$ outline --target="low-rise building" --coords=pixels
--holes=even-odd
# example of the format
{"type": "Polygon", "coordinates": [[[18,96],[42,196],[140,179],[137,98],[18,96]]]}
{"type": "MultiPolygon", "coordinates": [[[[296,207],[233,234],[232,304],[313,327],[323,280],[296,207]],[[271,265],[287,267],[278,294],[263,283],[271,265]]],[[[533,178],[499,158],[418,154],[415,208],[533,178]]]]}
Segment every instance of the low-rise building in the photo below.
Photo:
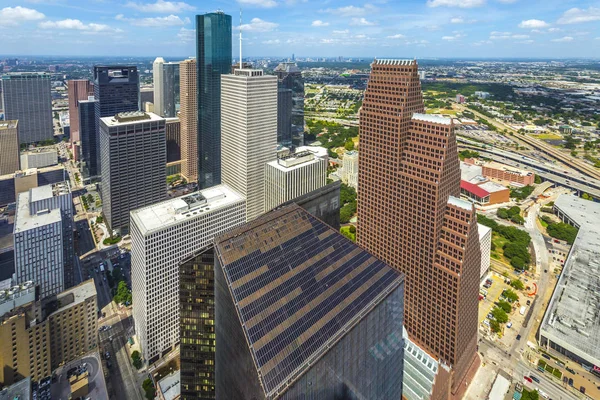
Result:
{"type": "Polygon", "coordinates": [[[3,388],[0,392],[0,400],[32,400],[32,380],[31,376],[29,376],[9,386],[3,388]]]}
{"type": "Polygon", "coordinates": [[[572,246],[540,327],[540,342],[542,346],[553,349],[589,369],[596,371],[600,363],[600,347],[597,342],[600,337],[600,318],[598,314],[600,279],[600,204],[568,195],[560,195],[555,202],[554,210],[561,220],[579,228],[578,236],[572,246]]]}
{"type": "Polygon", "coordinates": [[[41,148],[38,149],[21,153],[20,159],[21,161],[21,168],[24,169],[37,168],[41,168],[56,165],[58,164],[58,153],[56,149],[48,148],[41,148]]]}
{"type": "Polygon", "coordinates": [[[523,185],[533,185],[535,182],[535,174],[530,171],[506,165],[493,161],[481,165],[482,167],[482,173],[484,177],[503,180],[514,184],[523,185]]]}
{"type": "Polygon", "coordinates": [[[477,177],[469,181],[461,180],[461,196],[467,199],[473,203],[480,206],[487,206],[497,204],[505,203],[510,201],[510,190],[507,188],[497,183],[493,182],[481,177],[477,177]]]}
{"type": "Polygon", "coordinates": [[[342,167],[338,169],[338,175],[342,181],[344,183],[354,188],[354,189],[358,189],[358,160],[359,156],[358,151],[353,150],[345,153],[342,160],[342,167]]]}

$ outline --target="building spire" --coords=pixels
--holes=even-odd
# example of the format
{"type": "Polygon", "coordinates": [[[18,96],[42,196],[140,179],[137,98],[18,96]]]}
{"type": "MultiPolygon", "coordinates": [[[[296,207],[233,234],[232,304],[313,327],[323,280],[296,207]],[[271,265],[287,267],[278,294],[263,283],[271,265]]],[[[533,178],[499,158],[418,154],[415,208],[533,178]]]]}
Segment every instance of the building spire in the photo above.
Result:
{"type": "Polygon", "coordinates": [[[239,40],[239,58],[240,56],[239,65],[240,63],[239,68],[242,69],[243,69],[242,57],[242,8],[240,8],[240,15],[239,40]]]}

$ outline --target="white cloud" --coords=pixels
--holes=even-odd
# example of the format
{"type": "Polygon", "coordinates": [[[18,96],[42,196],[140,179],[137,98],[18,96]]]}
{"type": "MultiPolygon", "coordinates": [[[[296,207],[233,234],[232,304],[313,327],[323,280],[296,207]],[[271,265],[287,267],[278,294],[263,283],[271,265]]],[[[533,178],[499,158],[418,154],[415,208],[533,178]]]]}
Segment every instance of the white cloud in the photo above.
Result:
{"type": "Polygon", "coordinates": [[[553,39],[552,42],[569,42],[573,41],[573,37],[567,36],[564,37],[556,39],[553,39]]]}
{"type": "Polygon", "coordinates": [[[530,35],[518,34],[514,34],[510,32],[502,32],[494,31],[490,33],[490,40],[502,40],[513,39],[518,40],[529,39],[530,35]]]}
{"type": "Polygon", "coordinates": [[[274,0],[237,0],[240,4],[249,6],[254,7],[267,8],[271,8],[277,6],[277,2],[274,0]]]}
{"type": "Polygon", "coordinates": [[[449,7],[468,8],[472,8],[482,6],[486,3],[486,0],[427,0],[427,6],[432,7],[438,7],[442,6],[449,7]]]}
{"type": "Polygon", "coordinates": [[[39,23],[39,27],[43,29],[54,29],[77,30],[84,31],[92,33],[103,32],[120,32],[121,30],[111,28],[110,26],[103,24],[92,23],[86,24],[81,21],[77,19],[63,19],[65,20],[53,21],[46,21],[39,23]]]}
{"type": "Polygon", "coordinates": [[[322,27],[329,26],[329,24],[328,22],[324,22],[321,20],[316,20],[312,22],[312,26],[315,27],[322,27]]]}
{"type": "Polygon", "coordinates": [[[338,41],[338,39],[326,38],[320,40],[320,43],[325,44],[330,44],[337,43],[338,41]]]}
{"type": "Polygon", "coordinates": [[[350,25],[359,26],[372,26],[376,25],[376,23],[371,21],[369,21],[364,18],[352,18],[350,25]]]}
{"type": "Polygon", "coordinates": [[[530,36],[528,35],[520,34],[516,34],[511,36],[511,39],[529,39],[530,36]]]}
{"type": "Polygon", "coordinates": [[[549,26],[550,25],[546,22],[542,20],[534,19],[529,19],[531,20],[526,20],[522,21],[519,25],[520,28],[532,29],[536,29],[545,28],[549,26]]]}
{"type": "Polygon", "coordinates": [[[0,10],[0,19],[4,26],[16,26],[22,22],[29,21],[33,21],[40,20],[45,18],[44,14],[36,10],[19,6],[14,7],[6,7],[0,10]]]}
{"type": "Polygon", "coordinates": [[[338,35],[344,35],[349,34],[349,30],[347,29],[343,30],[333,30],[333,32],[331,33],[338,35]]]}
{"type": "Polygon", "coordinates": [[[508,4],[514,3],[518,1],[519,0],[497,0],[498,2],[508,4]]]}
{"type": "Polygon", "coordinates": [[[267,40],[262,42],[263,44],[270,45],[279,45],[281,43],[279,39],[276,39],[272,40],[267,40]]]}
{"type": "Polygon", "coordinates": [[[534,43],[534,40],[530,39],[529,40],[525,40],[519,41],[516,43],[525,44],[530,44],[534,43]]]}
{"type": "Polygon", "coordinates": [[[180,26],[191,23],[190,19],[187,17],[182,20],[179,16],[171,14],[171,15],[163,17],[159,17],[145,18],[135,19],[121,18],[121,20],[129,21],[132,25],[136,26],[147,27],[157,27],[180,26]]]}
{"type": "Polygon", "coordinates": [[[457,17],[453,18],[449,21],[453,24],[460,24],[464,23],[464,19],[461,17],[457,17]]]}
{"type": "Polygon", "coordinates": [[[466,36],[465,34],[459,33],[454,34],[456,35],[450,36],[444,36],[443,35],[442,40],[449,41],[455,41],[460,39],[466,36]]]}
{"type": "Polygon", "coordinates": [[[154,3],[136,3],[131,1],[126,4],[126,7],[134,8],[141,12],[162,13],[178,13],[186,11],[194,11],[195,7],[191,6],[191,5],[184,2],[175,2],[162,0],[158,0],[154,3]]]}
{"type": "Polygon", "coordinates": [[[249,24],[244,24],[240,27],[243,31],[256,32],[267,32],[275,30],[280,24],[276,23],[265,21],[259,18],[253,18],[249,24]]]}
{"type": "Polygon", "coordinates": [[[405,36],[401,34],[397,34],[395,35],[387,36],[387,38],[392,39],[401,39],[405,38],[405,36]]]}
{"type": "Polygon", "coordinates": [[[563,30],[560,28],[549,28],[548,31],[551,32],[559,32],[563,30]]]}
{"type": "Polygon", "coordinates": [[[600,20],[600,8],[590,7],[586,10],[577,8],[572,8],[568,10],[558,19],[557,23],[562,24],[572,24],[588,22],[600,20]]]}
{"type": "Polygon", "coordinates": [[[323,11],[334,14],[337,16],[346,17],[358,17],[363,16],[369,13],[371,13],[377,10],[377,8],[370,4],[365,4],[364,7],[348,6],[342,7],[335,9],[330,8],[323,11]]]}
{"type": "Polygon", "coordinates": [[[177,36],[182,42],[191,42],[195,40],[195,30],[193,29],[187,29],[183,27],[182,27],[178,33],[177,36]]]}

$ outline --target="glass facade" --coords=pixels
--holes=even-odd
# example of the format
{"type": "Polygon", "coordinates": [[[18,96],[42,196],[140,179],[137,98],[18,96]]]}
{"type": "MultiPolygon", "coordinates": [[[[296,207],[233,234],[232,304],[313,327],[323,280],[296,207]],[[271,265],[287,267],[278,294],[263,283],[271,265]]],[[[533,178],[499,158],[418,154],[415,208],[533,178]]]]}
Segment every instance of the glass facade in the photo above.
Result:
{"type": "Polygon", "coordinates": [[[198,253],[180,264],[180,351],[181,373],[181,400],[202,400],[215,398],[214,362],[215,362],[214,285],[214,253],[212,247],[198,253]]]}
{"type": "Polygon", "coordinates": [[[196,15],[197,54],[198,131],[198,181],[200,190],[221,184],[221,74],[231,74],[232,62],[232,21],[230,16],[220,12],[196,15]]]}
{"type": "Polygon", "coordinates": [[[99,149],[95,141],[96,137],[95,133],[96,121],[95,113],[96,107],[96,100],[87,100],[85,101],[80,101],[77,109],[79,114],[79,124],[82,154],[82,172],[85,178],[98,175],[99,149]]]}
{"type": "Polygon", "coordinates": [[[166,63],[163,65],[164,71],[163,84],[164,104],[163,117],[168,118],[176,117],[180,104],[180,67],[179,63],[166,63]]]}
{"type": "Polygon", "coordinates": [[[274,70],[278,77],[280,89],[287,89],[292,91],[291,131],[291,138],[293,146],[304,146],[304,81],[301,72],[295,63],[282,63],[274,70]]]}

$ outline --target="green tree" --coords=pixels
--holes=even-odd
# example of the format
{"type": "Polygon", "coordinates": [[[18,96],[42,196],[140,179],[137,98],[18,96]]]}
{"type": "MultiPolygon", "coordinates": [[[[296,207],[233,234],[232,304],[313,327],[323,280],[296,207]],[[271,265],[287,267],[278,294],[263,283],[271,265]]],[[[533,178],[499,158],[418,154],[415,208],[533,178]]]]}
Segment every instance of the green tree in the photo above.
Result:
{"type": "Polygon", "coordinates": [[[525,389],[524,389],[522,393],[522,395],[521,400],[539,400],[539,394],[537,390],[529,391],[525,389]]]}
{"type": "Polygon", "coordinates": [[[497,211],[497,216],[502,219],[509,219],[509,217],[508,210],[505,208],[499,208],[497,211]]]}
{"type": "Polygon", "coordinates": [[[491,320],[490,323],[490,327],[492,331],[492,332],[497,333],[501,331],[501,327],[499,322],[495,320],[491,320]]]}
{"type": "Polygon", "coordinates": [[[345,204],[350,203],[354,201],[356,201],[357,195],[357,194],[356,190],[352,187],[344,183],[342,183],[340,189],[340,203],[344,205],[345,204]]]}
{"type": "Polygon", "coordinates": [[[574,242],[578,232],[578,229],[568,224],[560,222],[561,223],[553,223],[547,227],[547,233],[552,237],[560,240],[564,240],[571,245],[574,242]]]}
{"type": "Polygon", "coordinates": [[[345,150],[350,151],[354,150],[354,144],[353,140],[348,140],[347,142],[346,140],[345,146],[344,144],[345,150]]]}
{"type": "Polygon", "coordinates": [[[136,369],[140,369],[142,366],[142,362],[140,353],[137,350],[132,352],[131,356],[133,364],[136,369]]]}
{"type": "Polygon", "coordinates": [[[518,279],[515,279],[511,281],[511,285],[514,289],[519,290],[523,290],[525,287],[522,281],[518,279]]]}
{"type": "Polygon", "coordinates": [[[512,303],[517,301],[519,297],[518,296],[515,292],[510,289],[505,289],[502,293],[502,294],[508,301],[508,302],[512,303]]]}
{"type": "Polygon", "coordinates": [[[132,301],[132,296],[131,292],[127,287],[125,281],[122,280],[118,282],[116,294],[113,298],[113,299],[117,304],[129,302],[130,305],[132,301]]]}
{"type": "Polygon", "coordinates": [[[338,158],[338,154],[330,149],[327,149],[328,152],[328,156],[331,158],[338,158]]]}
{"type": "Polygon", "coordinates": [[[514,206],[509,209],[508,210],[508,215],[511,217],[515,215],[520,215],[521,210],[520,207],[516,206],[514,206]]]}
{"type": "Polygon", "coordinates": [[[505,313],[509,313],[512,311],[512,307],[511,304],[503,300],[500,300],[497,304],[499,308],[503,310],[505,313]]]}
{"type": "Polygon", "coordinates": [[[587,193],[583,193],[582,195],[582,199],[587,200],[593,201],[593,197],[587,193]]]}
{"type": "Polygon", "coordinates": [[[536,174],[534,179],[534,183],[537,184],[541,184],[542,182],[542,180],[540,176],[536,174]]]}
{"type": "Polygon", "coordinates": [[[523,225],[525,222],[524,218],[521,216],[517,214],[518,215],[514,215],[511,217],[511,221],[520,225],[523,225]]]}
{"type": "Polygon", "coordinates": [[[343,224],[350,222],[350,219],[355,215],[357,206],[356,201],[354,201],[344,205],[340,210],[340,222],[343,224]]]}
{"type": "Polygon", "coordinates": [[[493,316],[496,321],[502,324],[507,322],[508,320],[508,316],[506,312],[502,309],[498,307],[495,307],[491,312],[493,316]]]}
{"type": "Polygon", "coordinates": [[[353,225],[352,224],[349,228],[350,233],[351,233],[355,234],[356,232],[356,227],[353,225]]]}
{"type": "Polygon", "coordinates": [[[151,379],[147,377],[147,379],[143,381],[142,387],[145,393],[145,395],[146,399],[151,400],[155,399],[156,393],[155,388],[153,383],[151,379]]]}

